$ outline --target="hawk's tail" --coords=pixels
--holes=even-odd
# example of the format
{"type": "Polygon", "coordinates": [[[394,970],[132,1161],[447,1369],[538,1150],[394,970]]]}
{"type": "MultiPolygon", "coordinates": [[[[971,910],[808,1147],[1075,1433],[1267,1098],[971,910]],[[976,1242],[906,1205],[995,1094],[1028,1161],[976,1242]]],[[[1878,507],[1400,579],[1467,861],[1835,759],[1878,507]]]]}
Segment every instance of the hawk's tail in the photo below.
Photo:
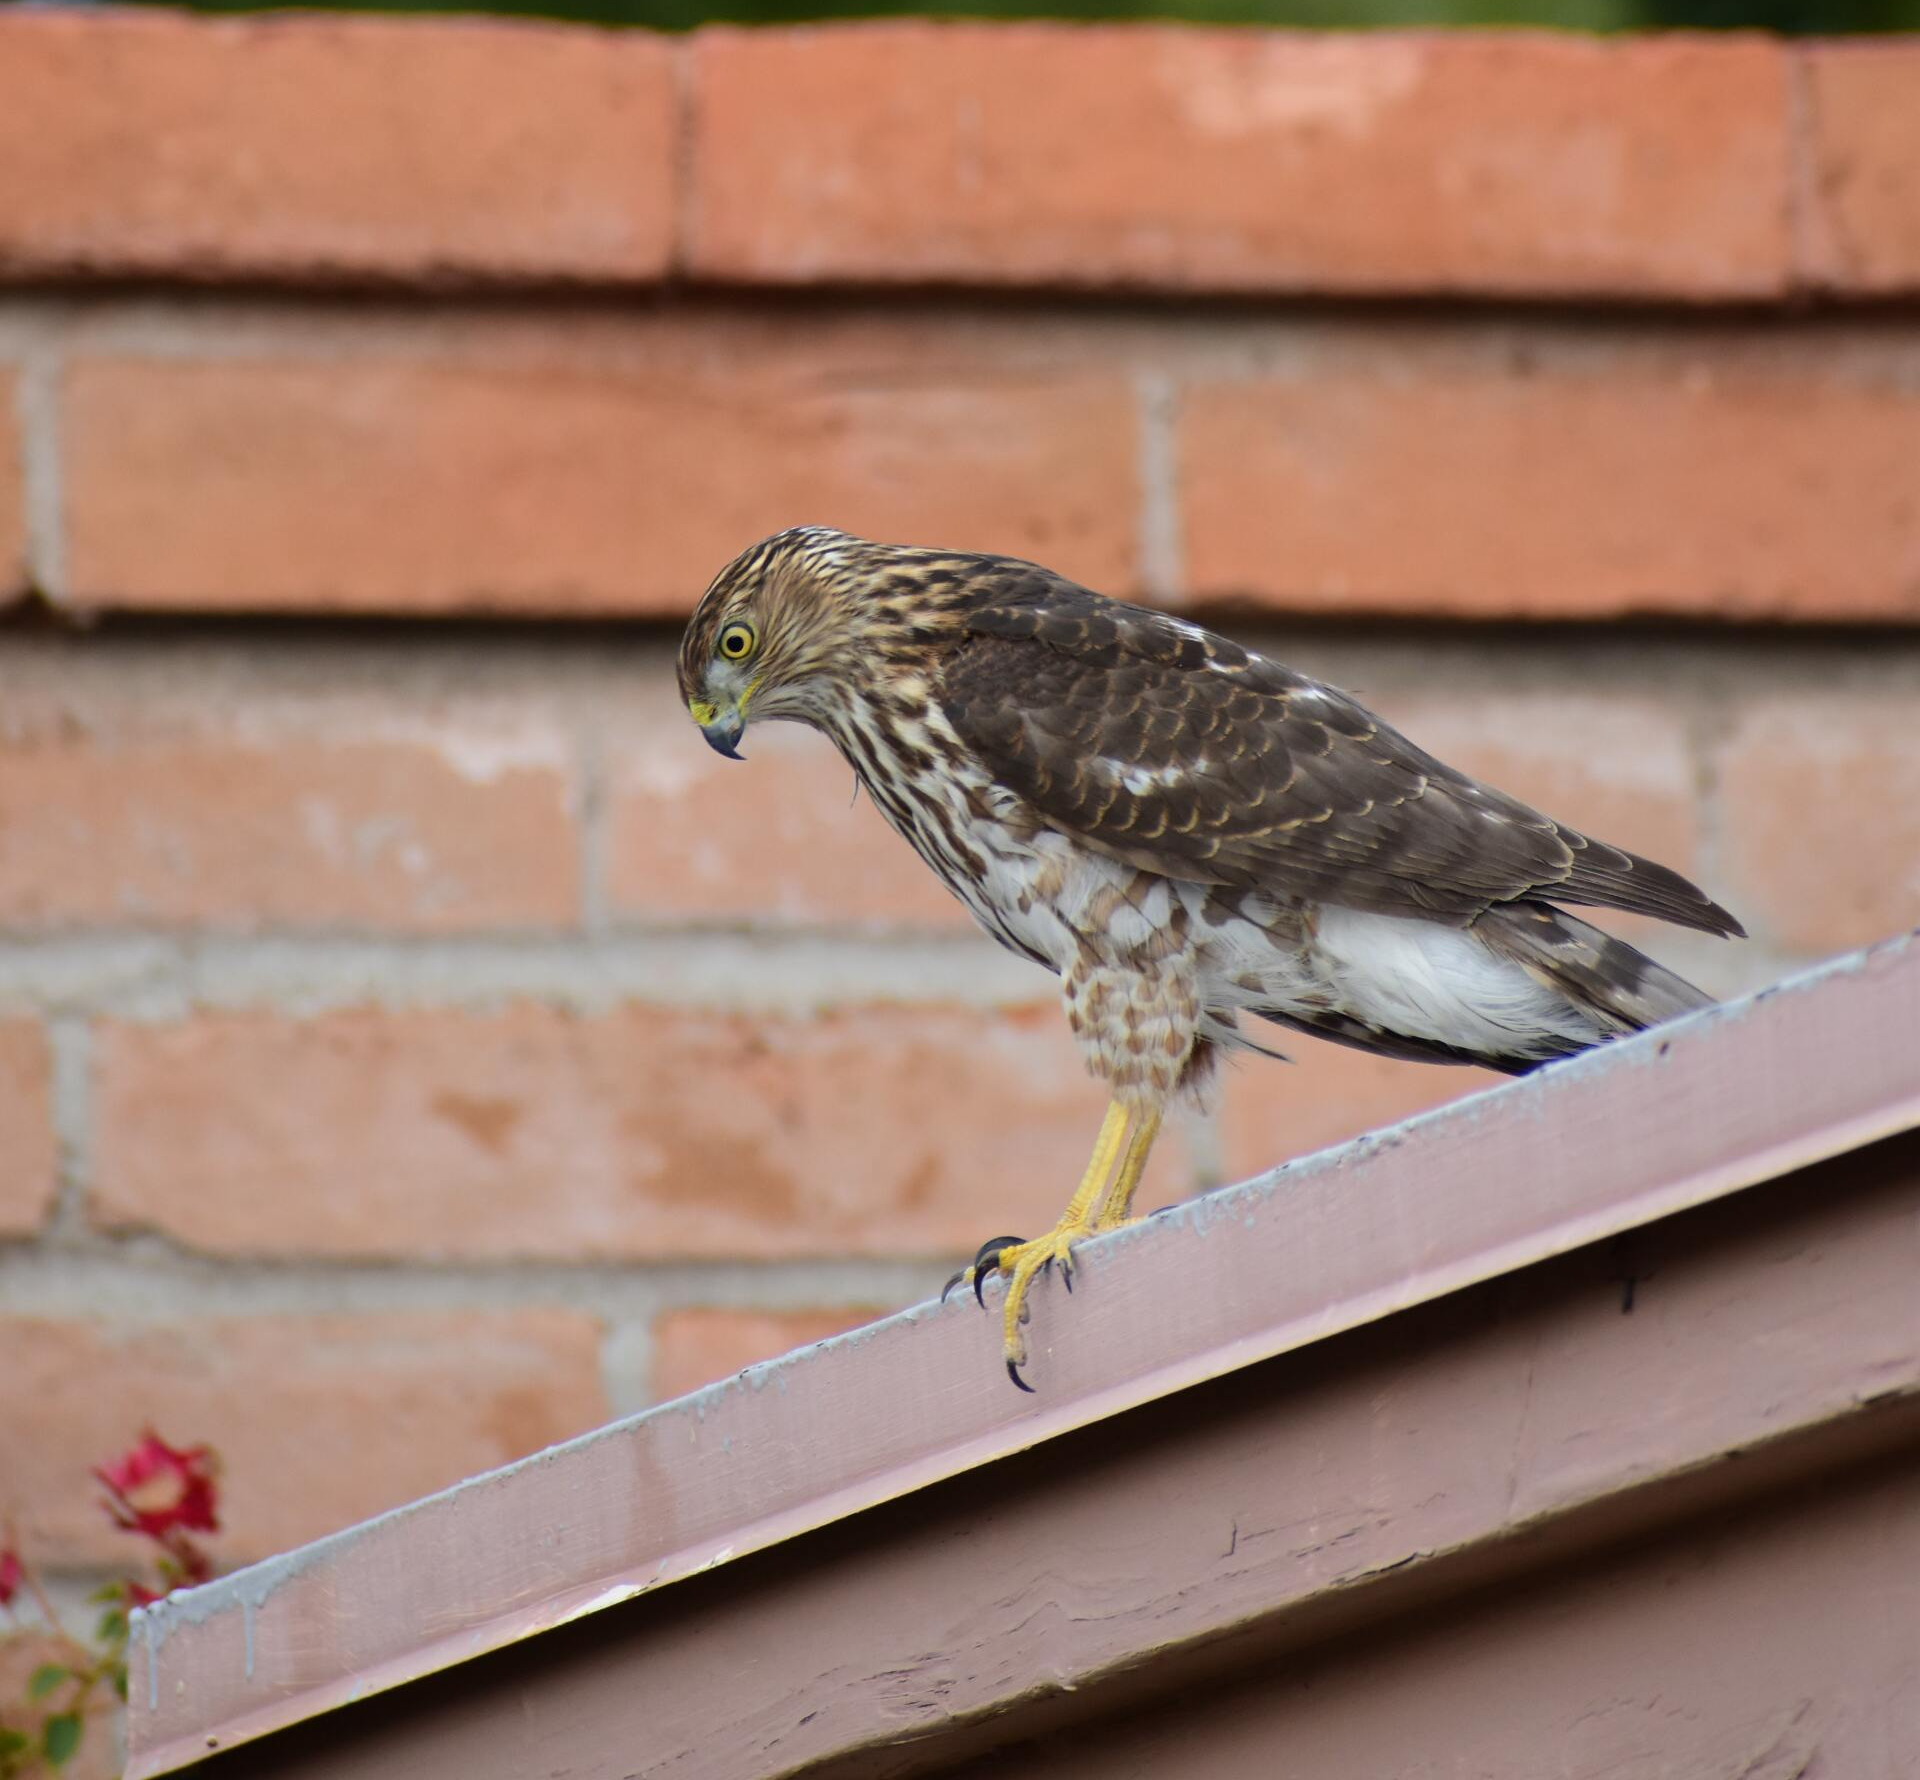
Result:
{"type": "Polygon", "coordinates": [[[1713,1004],[1713,998],[1628,944],[1553,906],[1532,901],[1498,905],[1474,921],[1472,931],[1494,952],[1519,964],[1539,981],[1557,990],[1594,1019],[1608,1038],[1638,1031],[1713,1004]]]}

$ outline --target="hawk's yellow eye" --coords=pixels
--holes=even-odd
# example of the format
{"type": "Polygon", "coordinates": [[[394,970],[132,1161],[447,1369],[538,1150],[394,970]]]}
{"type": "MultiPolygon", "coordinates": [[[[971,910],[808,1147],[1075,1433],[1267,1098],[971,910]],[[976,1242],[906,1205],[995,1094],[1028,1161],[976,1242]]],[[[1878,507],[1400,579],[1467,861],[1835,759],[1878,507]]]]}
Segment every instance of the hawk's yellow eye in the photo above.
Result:
{"type": "Polygon", "coordinates": [[[756,645],[756,635],[751,625],[741,622],[727,624],[720,633],[718,641],[719,652],[727,660],[736,662],[744,660],[751,655],[756,645]]]}

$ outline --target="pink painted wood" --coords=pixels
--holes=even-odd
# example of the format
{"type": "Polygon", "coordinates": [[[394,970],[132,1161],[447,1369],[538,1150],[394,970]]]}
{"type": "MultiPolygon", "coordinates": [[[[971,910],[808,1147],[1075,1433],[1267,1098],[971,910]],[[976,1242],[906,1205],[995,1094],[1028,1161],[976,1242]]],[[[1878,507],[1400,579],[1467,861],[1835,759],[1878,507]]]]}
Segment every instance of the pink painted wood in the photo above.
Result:
{"type": "Polygon", "coordinates": [[[217,1780],[772,1780],[881,1780],[938,1775],[991,1750],[996,1774],[1089,1773],[1087,1747],[1132,1780],[1214,1775],[1290,1776],[1433,1780],[1437,1754],[1466,1772],[1520,1777],[1783,1780],[1815,1748],[1852,1780],[1912,1780],[1897,1731],[1920,1707],[1920,1315],[1920,1133],[1907,1134],[1184,1392],[685,1583],[222,1756],[217,1780]],[[1756,1617],[1767,1590],[1741,1528],[1758,1526],[1783,1609],[1756,1617]],[[1380,1763],[1313,1760],[1318,1748],[1398,1752],[1380,1763]],[[1502,1705],[1516,1660],[1540,1697],[1502,1705]],[[1487,1630],[1508,1620],[1537,1640],[1521,1654],[1487,1630]],[[1742,1766],[1787,1731],[1780,1768],[1742,1766]],[[1801,1549],[1845,1565],[1814,1579],[1801,1549]],[[1365,1696],[1349,1681],[1356,1669],[1393,1690],[1365,1696]],[[1800,1648],[1803,1622],[1821,1626],[1822,1650],[1800,1648]],[[1623,1314],[1623,1273],[1639,1279],[1632,1315],[1623,1314]],[[1435,1673],[1465,1702],[1438,1708],[1435,1673]],[[1870,1525],[1834,1528],[1865,1501],[1870,1525]],[[1630,1638],[1617,1590],[1640,1616],[1630,1638]]]}
{"type": "MultiPolygon", "coordinates": [[[[351,1701],[434,1673],[1264,1359],[1312,1344],[1920,1125],[1920,944],[1902,941],[1218,1194],[1086,1247],[1076,1296],[1043,1295],[1030,1330],[1038,1398],[1016,1397],[997,1366],[995,1326],[968,1303],[923,1306],[163,1604],[139,1617],[133,1649],[129,1780],[140,1780],[351,1701]]],[[[1912,1391],[1920,1368],[1920,1329],[1895,1327],[1892,1353],[1843,1347],[1831,1372],[1770,1384],[1757,1402],[1714,1384],[1684,1410],[1693,1459],[1634,1451],[1632,1415],[1558,1481],[1514,1479],[1498,1528],[1619,1493],[1645,1464],[1672,1470],[1729,1445],[1824,1425],[1877,1390],[1912,1391]]],[[[1394,1539],[1347,1554],[1375,1567],[1491,1536],[1490,1524],[1415,1529],[1394,1516],[1394,1539]]],[[[979,1717],[1032,1684],[1010,1651],[965,1698],[945,1697],[943,1711],[979,1717]]],[[[1190,1637],[1209,1638],[1276,1603],[1227,1595],[1197,1605],[1190,1637]]],[[[819,1756],[897,1731],[883,1712],[877,1725],[836,1720],[815,1733],[819,1756]]],[[[1127,1665],[1122,1642],[1072,1653],[1063,1684],[1127,1665]]],[[[777,1771],[698,1764],[674,1773],[777,1771]]]]}

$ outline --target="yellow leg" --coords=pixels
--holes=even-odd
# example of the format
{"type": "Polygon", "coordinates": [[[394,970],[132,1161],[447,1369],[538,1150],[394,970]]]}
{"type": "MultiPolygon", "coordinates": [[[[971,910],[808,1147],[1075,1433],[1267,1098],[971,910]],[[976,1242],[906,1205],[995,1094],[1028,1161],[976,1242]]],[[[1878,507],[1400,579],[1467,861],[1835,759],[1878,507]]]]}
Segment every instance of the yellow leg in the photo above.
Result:
{"type": "Polygon", "coordinates": [[[1089,1223],[1091,1213],[1106,1191],[1116,1165],[1126,1151],[1129,1110],[1116,1101],[1110,1104],[1083,1176],[1060,1221],[1060,1227],[1082,1227],[1089,1223]]]}
{"type": "MultiPolygon", "coordinates": [[[[1027,1296],[1034,1279],[1057,1259],[1071,1290],[1071,1242],[1098,1229],[1110,1227],[1108,1207],[1118,1208],[1112,1221],[1123,1220],[1160,1121],[1159,1113],[1111,1103],[1086,1170],[1059,1223],[1044,1237],[983,1252],[983,1266],[1009,1275],[1003,1306],[1003,1347],[1009,1374],[1021,1389],[1030,1389],[1017,1370],[1027,1360],[1022,1327],[1027,1317],[1027,1296]]],[[[965,1277],[978,1288],[973,1269],[965,1277]]]]}
{"type": "Polygon", "coordinates": [[[1160,1127],[1162,1116],[1157,1110],[1142,1113],[1121,1162],[1120,1169],[1111,1189],[1095,1211],[1093,1222],[1095,1230],[1104,1231],[1119,1227],[1132,1220],[1131,1206],[1160,1127]]]}

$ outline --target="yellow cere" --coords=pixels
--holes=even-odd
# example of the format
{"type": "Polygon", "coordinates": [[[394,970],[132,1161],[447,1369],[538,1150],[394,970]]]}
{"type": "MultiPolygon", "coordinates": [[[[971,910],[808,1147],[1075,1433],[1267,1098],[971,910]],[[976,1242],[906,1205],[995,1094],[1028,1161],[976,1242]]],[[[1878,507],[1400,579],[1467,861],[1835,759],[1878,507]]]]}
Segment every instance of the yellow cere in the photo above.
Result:
{"type": "Polygon", "coordinates": [[[696,699],[689,701],[688,709],[695,723],[703,728],[713,723],[717,715],[717,706],[707,701],[696,699]]]}

